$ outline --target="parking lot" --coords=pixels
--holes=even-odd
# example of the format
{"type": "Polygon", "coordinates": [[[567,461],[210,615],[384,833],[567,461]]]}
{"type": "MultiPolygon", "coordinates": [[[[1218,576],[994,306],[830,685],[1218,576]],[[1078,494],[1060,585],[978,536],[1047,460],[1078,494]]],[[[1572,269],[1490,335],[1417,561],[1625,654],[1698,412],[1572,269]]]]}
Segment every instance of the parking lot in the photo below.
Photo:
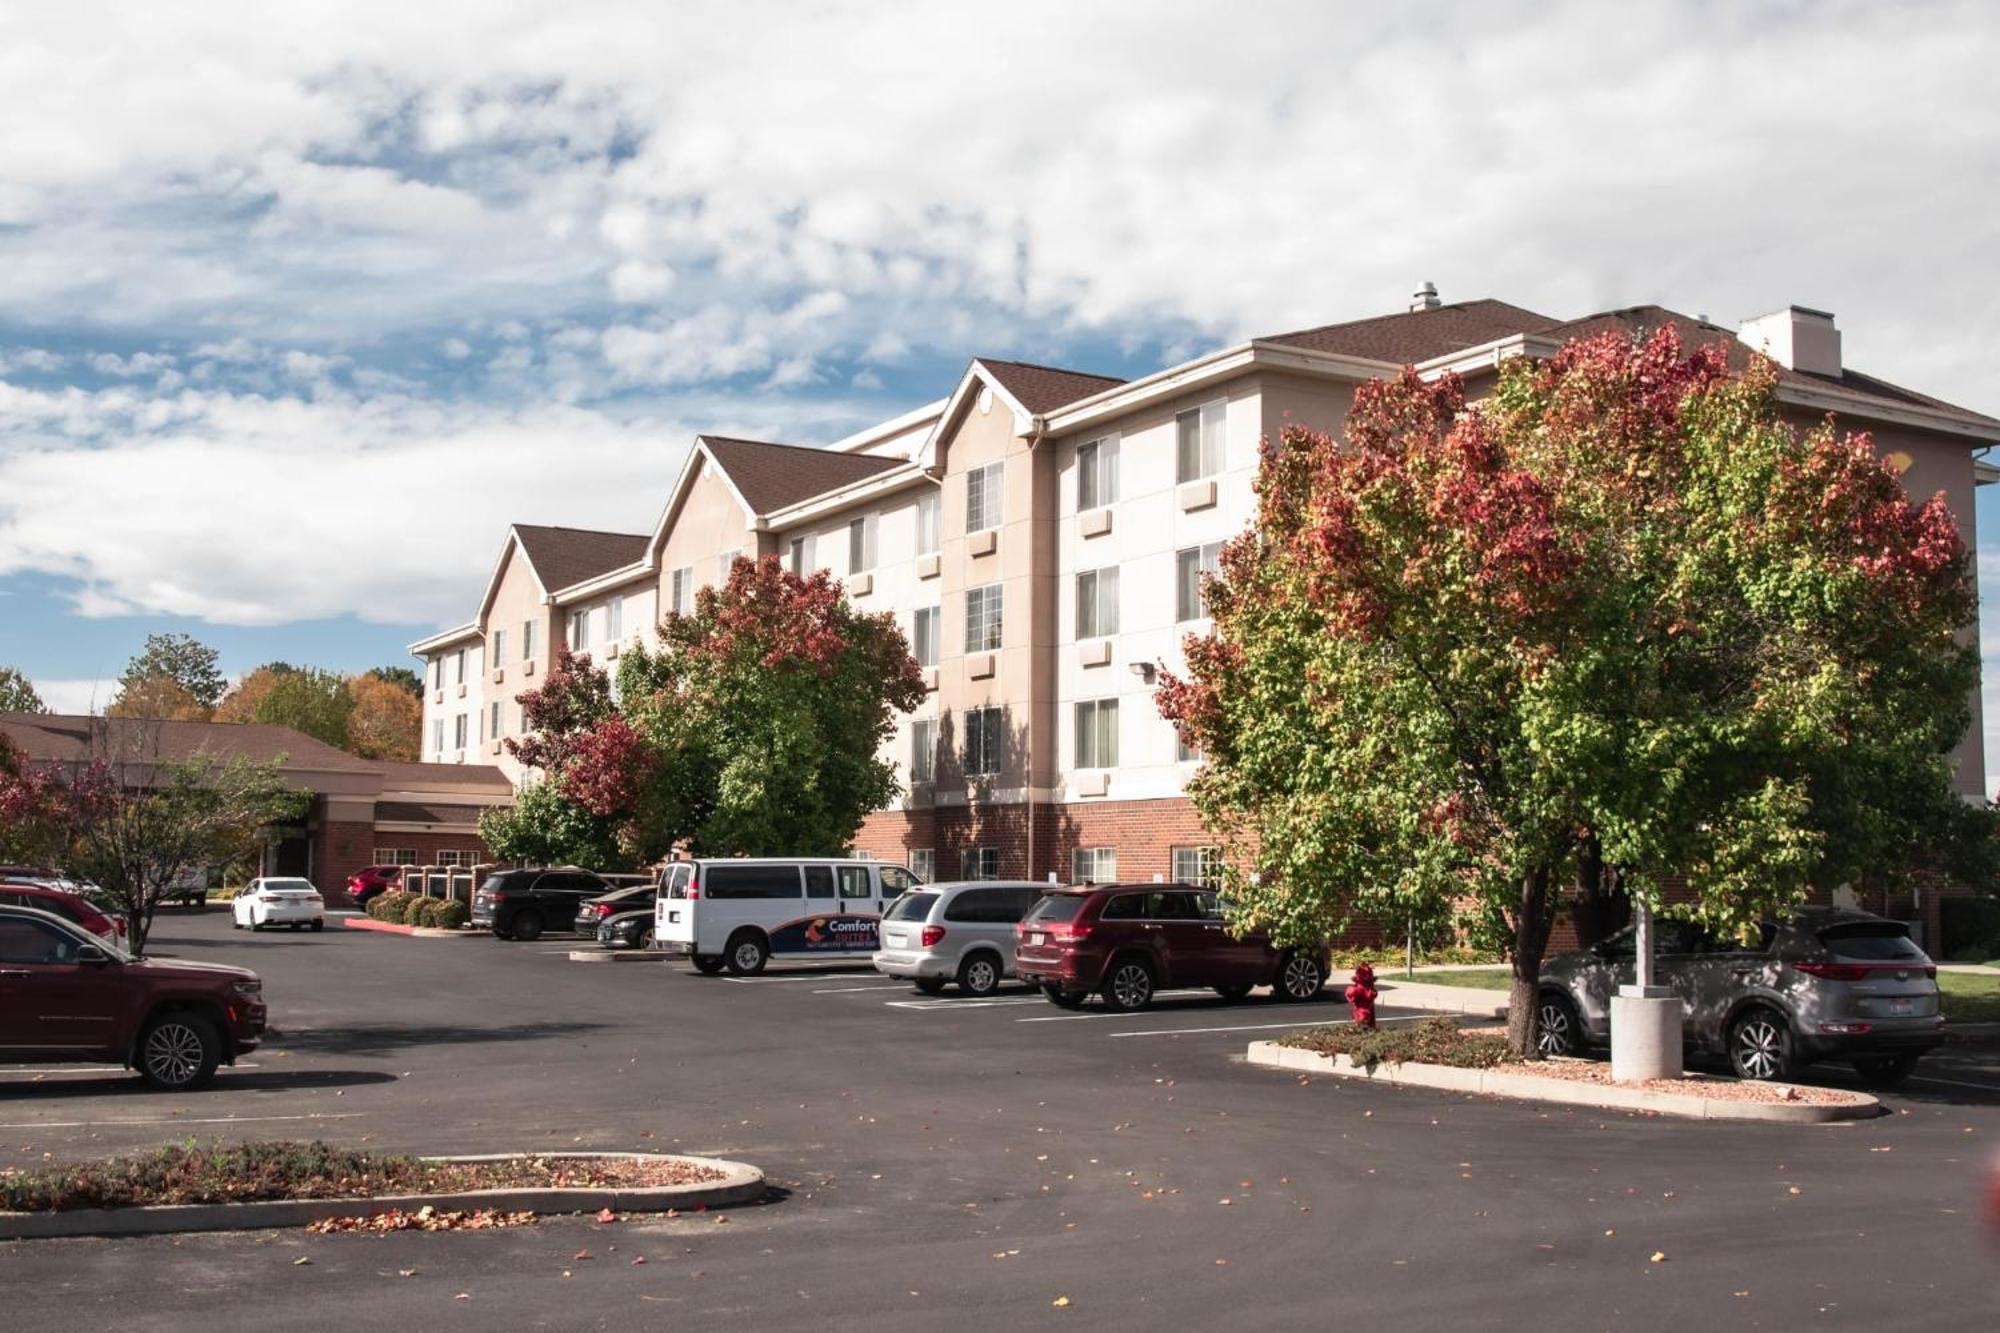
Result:
{"type": "Polygon", "coordinates": [[[314,1237],[294,1232],[0,1245],[9,1308],[77,1327],[166,1325],[196,1312],[215,1328],[326,1327],[335,1301],[345,1322],[421,1317],[440,1327],[560,1327],[753,1315],[777,1327],[823,1326],[830,1318],[912,1329],[983,1319],[1252,1327],[1351,1318],[1437,1328],[1494,1323],[1496,1303],[1546,1327],[1663,1327],[1705,1317],[1744,1327],[1893,1318],[1902,1327],[1976,1328],[1992,1317],[2000,1253],[1978,1219],[1978,1172],[2000,1135],[2000,1049],[1964,1045],[1938,1055],[1881,1120],[1809,1129],[1701,1124],[1368,1087],[1252,1069],[1235,1060],[1248,1040],[1344,1016],[1344,1007],[1168,994],[1146,1014],[1067,1013],[1017,989],[985,1001],[926,997],[852,964],[704,979],[680,963],[575,964],[569,939],[424,941],[336,928],[318,935],[235,933],[217,911],[162,920],[155,952],[249,965],[264,975],[275,1035],[206,1093],[166,1097],[113,1070],[0,1070],[0,1164],[27,1165],[194,1137],[316,1137],[378,1149],[430,1153],[562,1148],[685,1150],[756,1162],[778,1188],[773,1203],[728,1215],[618,1224],[559,1219],[513,1232],[314,1237]],[[1536,1307],[1536,1293],[1559,1290],[1561,1310],[1536,1307]]]}

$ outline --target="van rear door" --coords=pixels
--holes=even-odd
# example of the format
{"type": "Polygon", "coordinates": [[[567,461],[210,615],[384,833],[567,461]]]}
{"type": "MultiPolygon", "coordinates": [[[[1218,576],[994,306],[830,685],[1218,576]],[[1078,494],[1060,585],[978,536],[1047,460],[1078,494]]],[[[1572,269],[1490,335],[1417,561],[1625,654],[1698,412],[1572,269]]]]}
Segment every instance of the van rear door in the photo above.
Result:
{"type": "Polygon", "coordinates": [[[662,879],[662,886],[655,904],[655,948],[692,951],[695,938],[695,916],[699,900],[689,892],[696,881],[696,867],[693,863],[681,862],[669,866],[662,879]]]}

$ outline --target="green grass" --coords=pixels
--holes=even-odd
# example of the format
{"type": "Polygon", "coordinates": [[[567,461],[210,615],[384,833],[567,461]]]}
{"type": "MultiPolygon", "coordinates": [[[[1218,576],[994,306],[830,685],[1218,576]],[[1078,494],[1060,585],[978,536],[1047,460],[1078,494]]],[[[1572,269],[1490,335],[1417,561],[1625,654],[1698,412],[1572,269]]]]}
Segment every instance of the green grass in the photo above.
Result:
{"type": "MultiPolygon", "coordinates": [[[[2000,976],[1941,971],[1938,975],[1944,1015],[1953,1023],[2000,1022],[2000,976]]],[[[1431,984],[1468,987],[1486,990],[1507,991],[1511,986],[1511,973],[1505,967],[1476,970],[1417,974],[1416,981],[1431,984]]],[[[1378,976],[1380,981],[1392,984],[1401,979],[1401,971],[1385,971],[1378,976]]]]}
{"type": "Polygon", "coordinates": [[[1955,1023],[2000,1022],[2000,976],[1940,971],[1938,980],[1942,994],[1942,1009],[1948,1021],[1955,1023]]]}

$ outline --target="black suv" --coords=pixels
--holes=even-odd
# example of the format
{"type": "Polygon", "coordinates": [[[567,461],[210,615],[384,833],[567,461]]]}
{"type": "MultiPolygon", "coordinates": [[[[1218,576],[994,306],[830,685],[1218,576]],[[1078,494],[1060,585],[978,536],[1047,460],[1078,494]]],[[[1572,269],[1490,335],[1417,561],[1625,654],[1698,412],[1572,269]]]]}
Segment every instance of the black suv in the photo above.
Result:
{"type": "Polygon", "coordinates": [[[489,929],[502,939],[535,940],[547,929],[569,929],[584,901],[611,891],[612,886],[592,872],[572,867],[500,871],[490,876],[476,889],[471,908],[471,924],[476,928],[489,929]]]}

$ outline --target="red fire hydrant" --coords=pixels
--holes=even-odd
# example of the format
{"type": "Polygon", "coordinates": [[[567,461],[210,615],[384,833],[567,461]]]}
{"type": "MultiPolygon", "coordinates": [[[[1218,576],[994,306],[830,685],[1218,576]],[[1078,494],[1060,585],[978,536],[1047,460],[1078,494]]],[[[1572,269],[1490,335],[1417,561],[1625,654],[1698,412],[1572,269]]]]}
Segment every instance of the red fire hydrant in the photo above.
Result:
{"type": "Polygon", "coordinates": [[[1345,998],[1350,1005],[1357,1025],[1371,1029],[1375,1027],[1375,1007],[1377,996],[1374,973],[1369,963],[1361,962],[1353,971],[1352,982],[1345,992],[1345,998]]]}

